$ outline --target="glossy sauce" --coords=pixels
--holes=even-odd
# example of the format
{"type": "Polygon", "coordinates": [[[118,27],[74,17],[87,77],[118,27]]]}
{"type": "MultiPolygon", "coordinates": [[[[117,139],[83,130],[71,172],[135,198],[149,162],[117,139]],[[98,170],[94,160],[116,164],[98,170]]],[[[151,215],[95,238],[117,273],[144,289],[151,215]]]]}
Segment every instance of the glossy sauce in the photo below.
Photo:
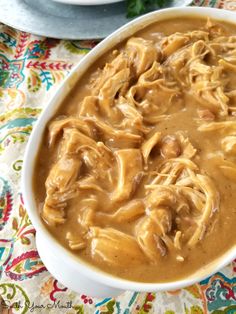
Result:
{"type": "MultiPolygon", "coordinates": [[[[92,130],[94,142],[103,142],[113,153],[107,158],[109,166],[103,164],[105,157],[90,167],[88,159],[97,160],[90,151],[84,151],[82,157],[82,165],[77,165],[79,169],[77,177],[74,181],[78,182],[88,174],[96,178],[95,183],[102,191],[81,189],[74,197],[67,200],[64,209],[63,223],[54,223],[44,215],[44,220],[48,229],[62,245],[73,251],[76,256],[97,267],[116,276],[136,281],[147,282],[163,282],[182,278],[205,266],[236,244],[236,223],[236,178],[222,171],[221,164],[230,161],[234,173],[236,166],[235,154],[233,146],[225,151],[222,142],[227,136],[234,142],[235,131],[231,128],[216,129],[212,131],[200,131],[199,127],[212,123],[231,121],[236,124],[234,112],[235,100],[232,92],[236,83],[236,71],[225,66],[217,79],[211,81],[217,85],[221,81],[228,80],[222,85],[223,92],[229,99],[225,102],[228,109],[226,115],[223,108],[224,98],[218,101],[223,105],[214,104],[215,99],[206,101],[205,91],[196,96],[196,82],[200,76],[199,82],[204,81],[204,74],[199,74],[200,63],[212,67],[218,66],[218,61],[223,58],[233,63],[234,52],[232,46],[236,45],[236,40],[227,38],[236,35],[236,26],[215,21],[208,25],[206,20],[184,18],[157,23],[138,33],[135,37],[153,41],[152,44],[158,52],[154,57],[165,71],[165,65],[168,70],[164,75],[164,86],[173,91],[157,88],[149,89],[151,85],[139,89],[134,100],[140,104],[145,99],[150,104],[160,103],[157,111],[137,105],[136,109],[145,117],[141,125],[149,131],[140,131],[138,122],[134,127],[127,119],[127,128],[120,124],[125,119],[119,110],[113,114],[101,111],[98,116],[104,123],[115,126],[116,130],[141,136],[141,141],[131,140],[109,139],[93,121],[86,122],[92,130]],[[153,221],[142,235],[142,228],[147,228],[140,222],[150,214],[149,207],[154,211],[145,186],[150,185],[153,177],[150,173],[156,171],[161,172],[160,163],[167,162],[174,168],[176,164],[168,160],[181,157],[184,153],[184,142],[187,138],[196,152],[189,159],[199,168],[193,173],[209,178],[213,183],[216,193],[219,197],[219,208],[212,207],[210,216],[206,221],[205,229],[194,245],[189,245],[191,238],[188,231],[189,225],[184,223],[179,228],[175,218],[193,219],[193,233],[196,229],[195,221],[200,219],[202,214],[197,213],[191,201],[187,200],[190,212],[178,215],[174,204],[168,201],[161,203],[157,210],[164,209],[164,215],[172,214],[171,230],[167,232],[172,244],[166,243],[163,236],[165,232],[155,233],[159,240],[156,244],[164,247],[154,252],[152,240],[146,239],[144,233],[156,228],[153,221]],[[208,32],[210,38],[208,43],[217,42],[210,48],[215,49],[216,56],[212,57],[211,53],[207,53],[197,66],[196,73],[191,74],[192,84],[185,82],[184,72],[179,71],[178,64],[167,61],[169,56],[164,56],[164,49],[169,42],[165,43],[163,38],[173,34],[173,30],[183,34],[197,30],[208,32]],[[134,157],[130,159],[125,152],[125,157],[130,166],[126,170],[126,179],[132,166],[139,168],[139,157],[142,145],[159,131],[161,136],[149,154],[147,164],[142,160],[141,171],[137,170],[137,175],[130,174],[133,179],[124,186],[126,196],[114,194],[119,184],[119,151],[129,148],[134,157]],[[140,238],[146,241],[144,246],[130,244],[130,248],[123,247],[132,240],[122,241],[115,251],[111,262],[111,254],[102,249],[97,253],[98,243],[94,239],[101,239],[110,245],[109,235],[102,235],[102,229],[112,228],[131,238],[135,241],[140,238]],[[113,215],[121,208],[136,200],[144,202],[145,212],[132,219],[110,219],[108,215],[113,215]],[[94,198],[96,205],[93,209],[90,201],[92,217],[89,226],[84,227],[83,215],[86,211],[80,201],[94,198]],[[68,241],[68,231],[74,240],[83,238],[82,245],[79,249],[73,249],[68,241]],[[168,143],[168,138],[174,146],[174,156],[166,156],[164,144],[168,143]],[[172,246],[178,229],[182,232],[181,249],[172,246]],[[229,50],[222,48],[217,41],[219,37],[230,46],[229,50]],[[164,117],[157,122],[151,121],[154,115],[164,117]],[[128,254],[133,246],[136,253],[128,254]],[[94,226],[100,229],[91,232],[94,226]],[[118,262],[120,258],[122,258],[122,265],[118,262]],[[179,77],[175,77],[178,71],[179,77]]],[[[96,81],[101,81],[102,74],[98,67],[102,68],[105,63],[110,62],[126,49],[125,44],[120,46],[116,52],[110,52],[98,61],[77,84],[61,105],[53,120],[69,117],[84,118],[79,117],[81,105],[85,97],[91,95],[97,97],[102,87],[96,92],[96,81]]],[[[62,156],[63,141],[62,136],[65,126],[60,131],[53,146],[49,147],[50,128],[46,130],[35,165],[35,178],[34,182],[35,198],[42,215],[44,209],[46,193],[45,183],[53,167],[62,156]]],[[[128,94],[132,86],[136,85],[140,76],[138,68],[140,60],[129,66],[134,73],[125,92],[121,87],[113,98],[108,110],[114,110],[114,106],[126,103],[122,98],[129,99],[128,94]]],[[[181,39],[177,39],[177,48],[170,55],[188,46],[191,51],[188,56],[194,58],[193,44],[204,39],[199,37],[183,44],[181,39]]],[[[128,59],[137,57],[137,51],[132,47],[127,51],[128,59]]],[[[199,42],[195,52],[200,55],[205,52],[204,44],[199,42]]],[[[199,192],[204,204],[206,196],[199,187],[199,192]]],[[[184,167],[182,176],[189,179],[189,175],[184,167]]],[[[141,75],[151,68],[153,61],[145,70],[141,70],[141,75]]],[[[212,87],[208,87],[213,94],[217,89],[212,87]]],[[[69,126],[69,132],[78,128],[69,126]]],[[[165,173],[159,182],[165,182],[165,173]]],[[[181,173],[175,174],[181,181],[181,173]]],[[[118,243],[114,235],[114,247],[118,243]]],[[[50,182],[54,189],[55,179],[50,182]]],[[[188,73],[195,70],[189,66],[188,73]]],[[[159,78],[163,78],[162,72],[159,78]]]]}

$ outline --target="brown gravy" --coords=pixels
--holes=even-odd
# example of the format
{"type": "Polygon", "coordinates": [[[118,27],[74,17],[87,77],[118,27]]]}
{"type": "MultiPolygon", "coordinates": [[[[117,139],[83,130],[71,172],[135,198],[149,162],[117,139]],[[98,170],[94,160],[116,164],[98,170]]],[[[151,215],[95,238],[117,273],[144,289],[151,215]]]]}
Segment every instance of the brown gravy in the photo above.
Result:
{"type": "Polygon", "coordinates": [[[138,33],[122,45],[99,60],[77,84],[63,103],[46,131],[36,160],[34,185],[35,197],[41,215],[48,229],[62,245],[74,252],[76,256],[105,271],[120,277],[140,282],[162,282],[179,279],[198,270],[222,254],[236,243],[236,154],[236,57],[236,27],[226,23],[187,18],[169,20],[155,24],[138,33]]]}

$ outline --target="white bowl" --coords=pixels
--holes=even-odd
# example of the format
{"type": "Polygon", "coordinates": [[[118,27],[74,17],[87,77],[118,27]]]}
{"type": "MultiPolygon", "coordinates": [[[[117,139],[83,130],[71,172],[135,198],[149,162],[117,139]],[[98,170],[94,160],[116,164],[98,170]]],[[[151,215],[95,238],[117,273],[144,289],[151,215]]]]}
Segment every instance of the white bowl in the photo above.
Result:
{"type": "Polygon", "coordinates": [[[78,64],[69,76],[62,84],[53,98],[42,113],[36,124],[29,140],[24,159],[22,185],[23,183],[23,195],[29,216],[37,232],[36,235],[37,247],[42,260],[52,275],[65,285],[75,291],[94,296],[101,297],[118,295],[124,290],[143,291],[147,292],[150,291],[173,290],[193,284],[212,274],[232,261],[236,256],[236,246],[233,247],[217,259],[190,275],[182,279],[171,282],[161,283],[140,283],[115,277],[99,270],[77,258],[60,244],[48,231],[42,221],[38,212],[34,196],[32,185],[34,165],[35,159],[41,143],[41,139],[47,123],[51,119],[65,97],[75,84],[76,82],[96,60],[106,52],[119,43],[145,27],[155,22],[178,17],[209,17],[222,20],[236,24],[236,14],[232,12],[218,9],[190,7],[188,8],[179,8],[167,9],[150,13],[135,20],[124,26],[115,32],[99,44],[78,64]]]}
{"type": "Polygon", "coordinates": [[[126,0],[54,0],[52,1],[68,4],[85,5],[101,5],[113,3],[124,1],[126,0]]]}

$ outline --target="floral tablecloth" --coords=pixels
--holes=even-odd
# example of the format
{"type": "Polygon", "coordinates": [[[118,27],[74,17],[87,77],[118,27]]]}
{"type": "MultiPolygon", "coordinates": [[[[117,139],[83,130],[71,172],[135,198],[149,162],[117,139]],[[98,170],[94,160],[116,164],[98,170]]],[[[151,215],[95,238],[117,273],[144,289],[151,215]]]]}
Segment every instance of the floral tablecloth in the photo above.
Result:
{"type": "MultiPolygon", "coordinates": [[[[30,221],[22,198],[20,183],[22,164],[25,147],[34,124],[49,98],[53,95],[59,84],[66,76],[74,66],[96,43],[91,41],[63,41],[38,37],[22,32],[17,31],[4,25],[0,25],[0,293],[5,303],[0,299],[0,313],[38,313],[63,314],[102,313],[143,314],[147,313],[164,314],[201,314],[206,313],[223,314],[236,314],[236,261],[211,277],[197,284],[178,291],[157,293],[144,293],[126,292],[118,298],[95,299],[88,296],[77,294],[64,287],[50,275],[41,261],[37,252],[35,244],[35,230],[30,221]]],[[[193,5],[218,7],[236,10],[236,1],[214,0],[207,1],[201,0],[195,0],[193,5]]]]}

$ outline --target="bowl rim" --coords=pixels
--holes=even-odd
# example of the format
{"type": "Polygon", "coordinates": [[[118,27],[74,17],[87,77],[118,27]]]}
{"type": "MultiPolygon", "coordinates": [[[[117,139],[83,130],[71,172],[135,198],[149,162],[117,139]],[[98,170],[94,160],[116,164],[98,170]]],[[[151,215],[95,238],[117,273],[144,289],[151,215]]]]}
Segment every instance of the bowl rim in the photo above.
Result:
{"type": "Polygon", "coordinates": [[[87,6],[102,5],[108,4],[121,2],[126,0],[52,0],[52,1],[66,4],[81,5],[87,6]]]}
{"type": "Polygon", "coordinates": [[[204,18],[209,16],[214,19],[232,23],[236,25],[236,13],[221,9],[201,7],[187,7],[185,8],[172,8],[155,11],[142,16],[128,23],[120,28],[110,35],[89,52],[75,67],[68,76],[61,84],[42,112],[34,127],[26,148],[24,158],[22,172],[22,180],[21,184],[23,197],[29,217],[38,235],[43,237],[53,249],[62,262],[75,269],[78,273],[85,274],[90,279],[94,281],[111,287],[125,290],[146,291],[158,291],[175,290],[198,282],[213,274],[231,262],[236,256],[236,244],[231,248],[202,268],[180,279],[164,282],[141,282],[124,279],[105,272],[88,263],[77,257],[59,243],[47,229],[42,221],[35,203],[33,191],[33,179],[34,161],[41,143],[41,139],[46,125],[58,108],[63,100],[83,74],[99,57],[119,43],[136,33],[139,30],[160,20],[167,20],[176,17],[182,16],[187,17],[191,16],[204,18]]]}

